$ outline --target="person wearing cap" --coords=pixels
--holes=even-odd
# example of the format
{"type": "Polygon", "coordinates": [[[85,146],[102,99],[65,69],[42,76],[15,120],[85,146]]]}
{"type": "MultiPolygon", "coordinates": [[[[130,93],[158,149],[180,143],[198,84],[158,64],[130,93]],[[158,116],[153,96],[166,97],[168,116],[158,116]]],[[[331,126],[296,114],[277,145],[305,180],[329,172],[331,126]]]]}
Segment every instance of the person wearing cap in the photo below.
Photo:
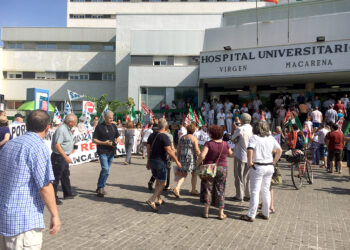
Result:
{"type": "Polygon", "coordinates": [[[12,139],[9,127],[8,126],[8,120],[6,116],[0,116],[0,151],[4,145],[10,140],[12,139]]]}
{"type": "Polygon", "coordinates": [[[13,120],[12,124],[18,124],[23,123],[24,116],[22,114],[18,113],[14,116],[14,122],[13,120]]]}
{"type": "Polygon", "coordinates": [[[328,109],[325,114],[325,120],[328,124],[331,123],[335,123],[337,122],[337,118],[338,116],[337,111],[333,109],[334,105],[332,104],[330,104],[328,109]]]}
{"type": "Polygon", "coordinates": [[[243,201],[241,200],[249,201],[250,197],[249,186],[249,179],[248,174],[249,166],[248,168],[247,149],[248,141],[253,134],[252,127],[250,124],[251,120],[251,116],[247,113],[243,113],[241,117],[240,121],[242,125],[235,130],[231,140],[235,143],[234,158],[234,175],[235,181],[236,195],[232,199],[235,201],[243,201]]]}

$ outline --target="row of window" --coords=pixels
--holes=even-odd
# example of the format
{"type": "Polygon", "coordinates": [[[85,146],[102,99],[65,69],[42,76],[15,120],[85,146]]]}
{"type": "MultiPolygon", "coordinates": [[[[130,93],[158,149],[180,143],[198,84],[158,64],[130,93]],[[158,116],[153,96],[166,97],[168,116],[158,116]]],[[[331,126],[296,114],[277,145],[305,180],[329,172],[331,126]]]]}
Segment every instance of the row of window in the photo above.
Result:
{"type": "Polygon", "coordinates": [[[107,72],[101,73],[103,72],[92,72],[88,73],[72,72],[8,72],[4,71],[3,74],[5,79],[25,79],[48,80],[96,80],[111,81],[115,79],[115,74],[113,73],[107,72]]]}
{"type": "MultiPolygon", "coordinates": [[[[130,2],[130,0],[69,0],[72,2],[130,2]]],[[[198,1],[215,2],[239,2],[256,1],[254,0],[200,0],[198,1]]],[[[138,0],[141,2],[174,2],[171,0],[138,0]]],[[[188,1],[191,2],[191,0],[181,0],[179,1],[186,2],[188,1]]]]}
{"type": "MultiPolygon", "coordinates": [[[[39,50],[56,50],[57,48],[57,44],[53,43],[39,43],[36,45],[36,49],[39,50]]],[[[90,50],[90,45],[88,44],[71,44],[70,47],[71,50],[81,50],[85,51],[90,50]]],[[[8,43],[7,49],[22,49],[24,48],[23,43],[8,43]]],[[[113,45],[104,45],[103,48],[103,50],[108,51],[113,51],[115,50],[115,46],[113,45]]]]}
{"type": "Polygon", "coordinates": [[[70,14],[70,18],[73,19],[115,19],[116,17],[116,15],[104,14],[70,14]]]}

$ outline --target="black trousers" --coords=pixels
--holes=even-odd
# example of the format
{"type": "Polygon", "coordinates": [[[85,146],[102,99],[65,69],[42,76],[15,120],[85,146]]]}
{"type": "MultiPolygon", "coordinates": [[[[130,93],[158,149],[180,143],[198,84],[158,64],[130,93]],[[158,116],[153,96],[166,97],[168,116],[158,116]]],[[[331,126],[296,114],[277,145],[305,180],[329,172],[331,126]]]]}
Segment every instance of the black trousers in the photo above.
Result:
{"type": "Polygon", "coordinates": [[[70,179],[69,175],[70,177],[69,165],[60,154],[52,153],[51,156],[51,160],[54,174],[55,180],[53,184],[55,193],[56,201],[58,198],[57,194],[59,182],[61,181],[62,190],[64,195],[64,197],[72,195],[70,179]]]}

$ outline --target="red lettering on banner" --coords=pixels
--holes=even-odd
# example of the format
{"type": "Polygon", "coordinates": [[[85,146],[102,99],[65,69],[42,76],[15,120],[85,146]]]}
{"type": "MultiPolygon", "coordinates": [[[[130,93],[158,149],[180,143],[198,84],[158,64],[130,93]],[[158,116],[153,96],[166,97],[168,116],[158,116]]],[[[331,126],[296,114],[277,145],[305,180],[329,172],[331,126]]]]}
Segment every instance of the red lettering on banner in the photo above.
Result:
{"type": "Polygon", "coordinates": [[[81,145],[81,151],[84,152],[84,150],[87,151],[89,151],[88,146],[88,144],[86,143],[82,144],[81,145]]]}
{"type": "Polygon", "coordinates": [[[96,148],[96,144],[91,142],[90,143],[90,150],[95,150],[96,148]]]}

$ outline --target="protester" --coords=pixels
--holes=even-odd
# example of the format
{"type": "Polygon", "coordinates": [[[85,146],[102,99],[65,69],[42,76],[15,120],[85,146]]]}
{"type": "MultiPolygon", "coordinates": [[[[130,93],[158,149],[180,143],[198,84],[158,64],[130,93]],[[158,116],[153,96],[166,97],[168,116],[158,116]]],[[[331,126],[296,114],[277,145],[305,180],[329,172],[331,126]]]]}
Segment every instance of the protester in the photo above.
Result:
{"type": "Polygon", "coordinates": [[[298,136],[298,128],[297,124],[293,124],[292,127],[291,131],[288,134],[288,139],[287,144],[289,149],[295,149],[296,147],[297,140],[298,136]]]}
{"type": "Polygon", "coordinates": [[[249,168],[247,164],[247,147],[249,139],[253,135],[252,131],[252,127],[250,124],[251,120],[251,116],[245,112],[241,117],[241,123],[242,125],[235,130],[231,140],[235,143],[234,158],[234,175],[235,181],[236,195],[232,199],[235,201],[243,201],[241,200],[249,201],[250,197],[249,186],[249,179],[248,174],[249,168]]]}
{"type": "Polygon", "coordinates": [[[331,164],[330,169],[327,173],[333,173],[333,171],[335,164],[337,164],[339,173],[340,175],[342,172],[342,153],[344,142],[344,136],[342,132],[337,129],[339,128],[337,124],[333,124],[331,127],[331,132],[327,134],[326,139],[325,137],[325,142],[328,148],[328,152],[330,164],[331,164]]]}
{"type": "Polygon", "coordinates": [[[0,116],[5,116],[6,117],[7,116],[6,111],[2,110],[0,110],[0,116]]]}
{"type": "Polygon", "coordinates": [[[314,127],[312,132],[311,135],[310,139],[311,139],[312,158],[312,164],[315,165],[319,165],[320,163],[320,152],[319,147],[320,149],[319,137],[318,128],[314,127]]]}
{"type": "Polygon", "coordinates": [[[225,111],[226,116],[228,112],[232,110],[233,104],[229,99],[226,99],[224,105],[225,111]]]}
{"type": "Polygon", "coordinates": [[[64,195],[64,199],[72,199],[76,196],[72,192],[70,180],[70,175],[69,164],[72,163],[72,159],[69,156],[74,148],[73,133],[72,129],[76,126],[77,122],[77,117],[73,114],[68,114],[64,120],[64,124],[60,125],[56,130],[53,136],[52,141],[51,147],[52,151],[51,158],[52,166],[55,178],[55,180],[53,184],[55,192],[56,202],[57,205],[61,205],[62,201],[57,197],[58,185],[61,180],[62,191],[64,195]]]}
{"type": "Polygon", "coordinates": [[[107,111],[104,116],[104,120],[102,123],[98,124],[95,130],[93,137],[93,142],[97,144],[97,152],[99,156],[101,167],[100,175],[99,175],[96,192],[97,192],[97,196],[102,197],[107,194],[105,190],[106,182],[109,175],[109,171],[113,161],[116,152],[117,142],[120,143],[119,133],[116,125],[112,123],[113,119],[113,115],[114,115],[112,111],[107,111]]]}
{"type": "Polygon", "coordinates": [[[224,109],[221,108],[219,113],[217,115],[217,125],[220,126],[225,127],[225,116],[224,109]]]}
{"type": "Polygon", "coordinates": [[[228,110],[226,116],[226,123],[227,133],[231,135],[232,133],[233,116],[232,112],[230,111],[232,110],[228,110]]]}
{"type": "Polygon", "coordinates": [[[210,109],[208,114],[209,120],[209,126],[214,124],[215,113],[214,108],[213,106],[210,106],[210,109]]]}
{"type": "Polygon", "coordinates": [[[283,106],[282,104],[279,109],[276,111],[277,117],[277,122],[276,126],[281,126],[282,128],[284,120],[286,115],[286,111],[283,106]]]}
{"type": "Polygon", "coordinates": [[[333,108],[335,108],[333,109],[339,113],[339,111],[340,109],[345,116],[346,114],[346,109],[341,100],[338,100],[337,104],[335,104],[333,108]]]}
{"type": "Polygon", "coordinates": [[[269,219],[270,209],[271,195],[269,190],[270,188],[272,176],[274,172],[274,166],[278,161],[282,153],[282,149],[278,143],[270,134],[268,124],[264,121],[260,121],[254,125],[254,135],[249,139],[248,150],[248,163],[251,168],[250,175],[250,184],[251,196],[249,209],[247,215],[242,215],[241,219],[246,221],[253,222],[256,216],[259,202],[259,194],[261,190],[262,208],[262,213],[259,213],[257,216],[264,219],[269,219]],[[273,158],[273,152],[275,155],[273,158]]]}
{"type": "Polygon", "coordinates": [[[147,142],[148,138],[153,132],[152,128],[153,124],[153,121],[151,121],[143,130],[141,134],[142,138],[143,149],[142,154],[142,159],[144,159],[146,155],[147,151],[147,142]]]}
{"type": "Polygon", "coordinates": [[[118,119],[116,124],[117,128],[123,128],[123,126],[120,119],[118,119]]]}
{"type": "Polygon", "coordinates": [[[18,113],[16,115],[15,113],[14,120],[12,123],[13,124],[18,124],[23,123],[24,116],[22,114],[18,113]]]}
{"type": "Polygon", "coordinates": [[[350,131],[346,136],[345,138],[344,136],[344,140],[347,144],[347,151],[346,149],[347,157],[347,165],[349,172],[349,176],[350,174],[350,131]]]}
{"type": "Polygon", "coordinates": [[[4,145],[12,138],[9,127],[8,126],[8,120],[6,116],[0,116],[0,151],[1,151],[4,145]]]}
{"type": "Polygon", "coordinates": [[[257,123],[260,119],[261,115],[260,114],[260,110],[258,109],[256,109],[252,117],[253,119],[253,124],[257,123]]]}
{"type": "Polygon", "coordinates": [[[329,132],[330,129],[329,126],[321,124],[319,129],[317,133],[318,137],[319,146],[319,150],[320,160],[323,160],[323,164],[319,166],[321,167],[320,168],[326,167],[327,165],[327,160],[328,152],[327,147],[325,144],[325,140],[326,136],[329,132]]]}
{"type": "Polygon", "coordinates": [[[318,106],[315,106],[314,109],[311,114],[313,127],[317,127],[316,128],[320,127],[321,122],[323,121],[323,117],[321,112],[319,110],[318,106]]]}
{"type": "Polygon", "coordinates": [[[0,249],[41,249],[42,245],[42,231],[45,227],[43,213],[45,204],[51,216],[49,233],[53,235],[59,232],[61,224],[57,209],[55,202],[55,197],[52,183],[55,179],[52,170],[49,151],[43,140],[50,128],[50,116],[44,111],[37,110],[30,113],[27,118],[26,124],[27,132],[23,135],[8,142],[0,152],[0,177],[1,175],[0,188],[1,192],[0,199],[0,249]]]}
{"type": "Polygon", "coordinates": [[[276,126],[275,130],[276,131],[272,133],[273,136],[280,145],[282,145],[285,138],[285,136],[283,132],[281,127],[280,126],[276,126]]]}
{"type": "Polygon", "coordinates": [[[337,113],[338,112],[333,109],[334,106],[333,105],[329,105],[328,109],[325,114],[325,121],[329,124],[338,122],[337,121],[337,117],[338,117],[337,113]]]}
{"type": "Polygon", "coordinates": [[[197,160],[197,157],[200,153],[200,151],[197,138],[193,134],[196,128],[192,123],[186,127],[187,131],[187,135],[183,136],[180,140],[177,147],[177,156],[181,164],[181,168],[177,171],[176,175],[179,176],[177,182],[176,186],[173,190],[173,194],[178,198],[180,198],[180,192],[181,186],[185,180],[185,179],[190,172],[192,173],[192,177],[191,181],[192,187],[191,192],[190,190],[191,195],[199,195],[198,191],[196,190],[197,176],[195,173],[195,169],[197,160]]]}
{"type": "Polygon", "coordinates": [[[228,143],[222,140],[223,134],[223,128],[216,125],[209,126],[209,135],[212,140],[205,143],[202,153],[200,154],[199,161],[197,162],[197,166],[199,166],[203,160],[203,164],[211,164],[216,163],[217,167],[217,171],[214,180],[202,179],[201,182],[200,201],[205,204],[204,211],[201,217],[208,218],[209,216],[209,212],[210,204],[218,199],[219,215],[219,219],[223,220],[226,218],[226,214],[224,212],[225,193],[225,189],[227,174],[227,156],[232,157],[233,153],[228,143]]]}
{"type": "Polygon", "coordinates": [[[147,156],[148,154],[147,169],[152,169],[152,176],[155,177],[156,181],[155,189],[154,193],[146,202],[151,209],[155,212],[159,211],[156,204],[161,205],[165,202],[161,199],[160,195],[166,185],[166,181],[168,173],[167,162],[166,158],[168,153],[170,157],[174,160],[179,168],[181,168],[181,164],[178,160],[175,154],[171,149],[171,143],[168,136],[165,134],[166,132],[167,123],[165,119],[160,119],[158,126],[158,131],[150,135],[148,139],[147,146],[147,156]]]}
{"type": "Polygon", "coordinates": [[[186,135],[187,133],[186,126],[185,122],[181,122],[183,123],[180,123],[180,127],[178,133],[178,140],[180,140],[182,136],[186,135]]]}
{"type": "Polygon", "coordinates": [[[124,165],[128,165],[131,164],[131,156],[134,144],[134,139],[136,132],[134,127],[134,123],[132,121],[128,121],[126,125],[125,133],[124,134],[125,138],[125,142],[126,158],[124,164],[124,165]]]}
{"type": "Polygon", "coordinates": [[[301,104],[300,102],[298,109],[299,107],[299,119],[302,124],[305,122],[309,112],[310,111],[308,105],[306,105],[303,101],[301,104]]]}

